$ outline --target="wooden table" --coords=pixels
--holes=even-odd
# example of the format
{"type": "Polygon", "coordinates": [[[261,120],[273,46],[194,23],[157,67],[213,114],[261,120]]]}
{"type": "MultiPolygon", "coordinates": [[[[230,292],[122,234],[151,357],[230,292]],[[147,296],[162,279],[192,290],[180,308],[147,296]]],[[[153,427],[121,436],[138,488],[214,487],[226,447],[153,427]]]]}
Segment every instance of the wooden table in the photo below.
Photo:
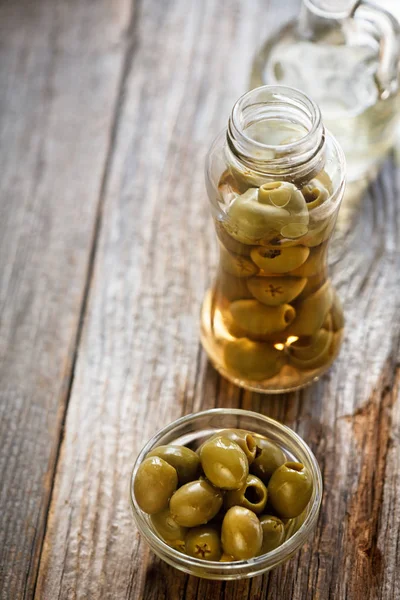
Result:
{"type": "Polygon", "coordinates": [[[212,139],[226,123],[233,102],[246,90],[252,56],[261,39],[298,9],[298,0],[86,0],[16,0],[0,4],[0,138],[1,142],[0,215],[0,444],[0,600],[111,599],[316,600],[393,599],[400,598],[400,490],[399,315],[400,277],[398,189],[400,177],[391,158],[359,206],[344,206],[330,256],[332,275],[347,312],[347,335],[341,355],[329,374],[307,390],[278,397],[264,397],[238,390],[215,374],[199,345],[199,307],[216,265],[216,246],[203,183],[203,158],[212,139]],[[151,554],[133,524],[128,498],[129,473],[141,445],[162,426],[183,414],[216,406],[252,409],[280,419],[300,433],[316,453],[324,478],[323,506],[314,537],[291,561],[264,577],[235,583],[217,583],[188,577],[166,566],[151,554]]]}

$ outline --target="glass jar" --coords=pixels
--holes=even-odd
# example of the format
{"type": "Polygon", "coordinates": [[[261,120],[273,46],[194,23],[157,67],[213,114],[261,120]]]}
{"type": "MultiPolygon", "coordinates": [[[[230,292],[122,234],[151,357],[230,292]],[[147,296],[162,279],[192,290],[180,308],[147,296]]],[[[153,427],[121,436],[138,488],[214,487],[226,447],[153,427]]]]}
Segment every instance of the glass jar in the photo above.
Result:
{"type": "Polygon", "coordinates": [[[322,479],[318,462],[308,445],[292,430],[279,422],[260,414],[239,409],[213,409],[183,417],[164,428],[153,437],[140,452],[133,469],[130,484],[130,495],[133,515],[139,530],[155,553],[163,560],[175,568],[198,577],[217,580],[229,580],[253,577],[264,573],[286,561],[298,551],[311,535],[317,521],[322,498],[322,479]],[[217,562],[198,559],[185,554],[165,543],[158,535],[149,516],[140,509],[135,497],[133,483],[138,469],[148,453],[158,446],[168,444],[185,445],[195,449],[207,438],[221,430],[233,428],[245,429],[268,438],[278,445],[290,459],[305,465],[311,475],[313,483],[313,493],[307,508],[298,518],[291,519],[284,543],[268,553],[251,559],[232,562],[217,562]]]}
{"type": "Polygon", "coordinates": [[[348,183],[352,183],[351,194],[357,195],[376,174],[380,164],[395,141],[400,105],[399,84],[400,28],[395,18],[383,9],[366,2],[351,0],[303,0],[299,18],[289,23],[267,41],[256,56],[253,65],[251,81],[251,87],[267,84],[294,86],[309,95],[320,107],[326,127],[335,135],[346,155],[348,183]]]}
{"type": "Polygon", "coordinates": [[[314,380],[330,366],[337,354],[341,343],[344,321],[340,303],[328,277],[327,266],[328,242],[335,224],[344,189],[345,166],[343,153],[334,138],[324,129],[318,106],[302,93],[287,87],[263,86],[243,95],[233,107],[227,130],[220,134],[212,146],[206,161],[206,183],[220,249],[220,263],[215,284],[206,295],[201,312],[201,341],[211,361],[220,373],[238,385],[255,391],[276,393],[296,389],[314,380]]]}

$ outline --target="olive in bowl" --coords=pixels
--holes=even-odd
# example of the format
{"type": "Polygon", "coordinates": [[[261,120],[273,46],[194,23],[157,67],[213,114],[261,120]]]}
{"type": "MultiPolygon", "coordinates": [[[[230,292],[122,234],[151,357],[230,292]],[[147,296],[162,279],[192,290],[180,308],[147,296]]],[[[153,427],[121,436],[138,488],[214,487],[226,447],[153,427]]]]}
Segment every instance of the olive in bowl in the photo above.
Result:
{"type": "Polygon", "coordinates": [[[274,420],[257,413],[235,409],[213,409],[181,418],[163,429],[150,440],[139,454],[132,473],[131,484],[131,501],[134,517],[139,530],[156,554],[169,564],[187,573],[206,578],[228,580],[256,576],[273,568],[285,561],[299,549],[310,535],[317,520],[322,494],[321,474],[316,460],[308,446],[295,432],[274,420]],[[161,462],[166,475],[162,475],[165,487],[158,482],[158,494],[148,488],[149,500],[146,495],[149,460],[162,461],[175,470],[175,478],[161,462]],[[282,494],[281,485],[287,475],[293,495],[282,494]],[[302,490],[301,501],[296,503],[296,486],[302,490]],[[178,456],[176,467],[166,458],[178,456]],[[260,471],[260,461],[268,472],[260,471]],[[188,456],[188,469],[185,463],[184,455],[188,456]]]}

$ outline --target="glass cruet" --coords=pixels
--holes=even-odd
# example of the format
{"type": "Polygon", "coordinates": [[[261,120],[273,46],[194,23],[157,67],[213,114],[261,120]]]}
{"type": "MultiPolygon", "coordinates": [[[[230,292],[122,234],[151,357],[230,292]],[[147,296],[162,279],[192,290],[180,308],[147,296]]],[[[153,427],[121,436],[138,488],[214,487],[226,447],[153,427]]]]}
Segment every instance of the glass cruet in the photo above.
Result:
{"type": "Polygon", "coordinates": [[[318,106],[299,90],[281,86],[265,86],[250,91],[237,101],[232,111],[227,128],[219,135],[209,151],[206,163],[206,183],[220,249],[220,261],[215,283],[205,296],[201,316],[201,341],[210,359],[220,373],[242,387],[266,393],[276,393],[296,389],[313,381],[330,366],[338,353],[342,338],[344,321],[340,303],[328,277],[327,262],[328,245],[343,194],[345,169],[343,153],[335,139],[325,131],[318,106]]]}
{"type": "Polygon", "coordinates": [[[391,14],[369,2],[350,0],[303,0],[299,18],[289,23],[266,42],[254,59],[251,80],[252,87],[264,84],[279,84],[293,86],[303,91],[315,101],[321,109],[325,125],[336,137],[345,153],[347,165],[347,180],[362,187],[376,175],[380,164],[395,140],[400,107],[399,84],[400,36],[399,24],[391,14]]]}

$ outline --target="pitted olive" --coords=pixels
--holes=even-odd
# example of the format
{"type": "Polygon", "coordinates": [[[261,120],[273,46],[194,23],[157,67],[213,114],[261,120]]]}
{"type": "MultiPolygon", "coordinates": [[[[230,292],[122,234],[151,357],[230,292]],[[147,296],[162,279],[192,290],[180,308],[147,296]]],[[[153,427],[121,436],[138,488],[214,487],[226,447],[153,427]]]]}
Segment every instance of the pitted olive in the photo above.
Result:
{"type": "Polygon", "coordinates": [[[231,562],[235,561],[235,558],[232,556],[224,552],[221,557],[220,560],[220,562],[231,562]]]}
{"type": "Polygon", "coordinates": [[[312,248],[320,245],[329,239],[333,231],[336,221],[336,214],[327,216],[323,219],[316,220],[311,218],[308,233],[301,240],[302,245],[312,248]]]}
{"type": "Polygon", "coordinates": [[[185,547],[185,539],[187,532],[187,528],[178,525],[171,515],[168,507],[160,512],[151,516],[151,521],[158,535],[169,545],[179,550],[184,551],[185,547]]]}
{"type": "Polygon", "coordinates": [[[258,188],[250,188],[244,194],[237,196],[229,206],[227,212],[229,219],[229,230],[230,235],[240,242],[246,244],[253,244],[260,240],[269,238],[280,233],[281,228],[288,222],[289,214],[286,210],[272,205],[262,204],[258,202],[258,188]]]}
{"type": "Polygon", "coordinates": [[[200,460],[196,453],[185,446],[177,445],[164,445],[155,448],[147,454],[147,457],[158,456],[175,468],[178,476],[179,484],[181,485],[196,478],[198,474],[200,466],[200,460]]]}
{"type": "Polygon", "coordinates": [[[227,229],[227,222],[216,221],[215,224],[216,232],[219,239],[223,246],[229,251],[237,255],[242,256],[250,256],[251,246],[246,244],[241,243],[233,238],[229,233],[227,229]]]}
{"type": "Polygon", "coordinates": [[[290,358],[290,363],[302,370],[312,369],[320,367],[329,361],[330,357],[330,350],[332,343],[333,336],[332,331],[328,331],[325,329],[320,329],[313,337],[304,339],[300,338],[289,346],[287,350],[290,358]]]}
{"type": "Polygon", "coordinates": [[[291,277],[286,277],[252,277],[247,280],[247,287],[256,299],[264,304],[272,306],[277,306],[282,304],[289,303],[297,297],[303,291],[308,279],[291,277]]]}
{"type": "Polygon", "coordinates": [[[159,512],[168,506],[168,502],[178,485],[178,478],[176,470],[168,463],[157,456],[153,456],[145,459],[139,467],[134,480],[134,492],[136,500],[140,508],[145,512],[149,514],[154,514],[159,512]]]}
{"type": "Polygon", "coordinates": [[[251,299],[252,295],[248,288],[246,283],[247,279],[240,277],[236,277],[226,272],[222,269],[220,269],[217,280],[217,293],[220,292],[222,296],[231,302],[240,299],[251,299]]]}
{"type": "Polygon", "coordinates": [[[218,514],[223,502],[222,492],[214,487],[204,479],[199,479],[188,483],[182,486],[172,495],[169,506],[172,517],[179,526],[186,527],[194,527],[205,524],[218,514]]]}
{"type": "Polygon", "coordinates": [[[289,182],[279,181],[274,181],[262,185],[259,189],[258,199],[260,203],[285,208],[289,214],[287,221],[282,227],[280,232],[283,237],[289,238],[298,238],[306,234],[308,230],[309,215],[305,199],[301,192],[297,189],[295,185],[289,182]]]}
{"type": "Polygon", "coordinates": [[[262,175],[258,175],[246,169],[241,168],[239,163],[238,165],[229,164],[228,171],[234,182],[234,187],[242,194],[250,188],[257,188],[264,183],[266,178],[262,175]]]}
{"type": "Polygon", "coordinates": [[[254,512],[246,508],[239,506],[234,506],[227,511],[222,525],[221,536],[223,551],[232,556],[237,560],[244,560],[252,558],[258,554],[261,548],[263,538],[261,525],[257,517],[254,512]]]}
{"type": "Polygon", "coordinates": [[[219,561],[221,557],[222,551],[220,537],[218,531],[213,526],[201,526],[190,529],[186,537],[185,544],[185,550],[188,555],[199,559],[213,561],[219,561]]]}
{"type": "Polygon", "coordinates": [[[283,352],[275,349],[272,343],[253,342],[246,338],[239,338],[239,339],[228,341],[224,346],[224,360],[227,368],[235,372],[240,376],[248,378],[257,381],[271,378],[277,374],[285,363],[285,356],[283,352]]]}
{"type": "Polygon", "coordinates": [[[231,275],[241,278],[245,278],[254,275],[258,272],[258,268],[250,259],[243,256],[231,254],[221,244],[220,249],[220,262],[222,269],[231,275]]]}
{"type": "Polygon", "coordinates": [[[230,311],[237,325],[249,333],[265,335],[284,330],[294,319],[296,315],[295,309],[290,304],[283,304],[279,306],[268,306],[261,303],[256,300],[239,300],[230,304],[230,311]]]}
{"type": "Polygon", "coordinates": [[[308,297],[301,301],[296,307],[296,317],[288,329],[288,335],[294,335],[299,337],[304,336],[313,336],[321,328],[325,318],[331,308],[333,300],[333,289],[329,280],[327,280],[322,287],[308,297]]]}
{"type": "Polygon", "coordinates": [[[261,269],[266,273],[279,274],[292,272],[306,261],[310,252],[309,248],[301,246],[284,247],[280,249],[270,249],[263,246],[259,246],[252,249],[251,254],[252,261],[261,269]]]}
{"type": "Polygon", "coordinates": [[[235,442],[239,445],[246,455],[249,465],[251,464],[254,459],[256,455],[257,447],[256,441],[253,435],[248,431],[240,429],[225,429],[213,435],[210,439],[222,436],[230,439],[235,442]]]}
{"type": "Polygon", "coordinates": [[[245,484],[240,489],[229,491],[225,494],[224,500],[224,504],[227,509],[231,508],[233,506],[242,506],[251,510],[256,514],[260,514],[264,509],[267,502],[267,495],[268,497],[267,489],[263,482],[256,476],[250,474],[247,478],[245,484]]]}
{"type": "Polygon", "coordinates": [[[270,440],[266,438],[256,437],[257,450],[256,457],[251,466],[251,472],[261,479],[266,485],[274,471],[286,462],[286,456],[280,447],[270,440]]]}
{"type": "Polygon", "coordinates": [[[308,210],[310,211],[316,208],[321,205],[329,199],[329,193],[325,186],[321,182],[321,181],[316,178],[313,179],[303,187],[301,191],[306,203],[308,210]]]}
{"type": "Polygon", "coordinates": [[[245,483],[249,470],[248,460],[245,453],[239,445],[230,438],[221,435],[214,436],[208,440],[201,446],[200,453],[201,464],[204,472],[209,481],[215,486],[221,489],[227,490],[238,489],[245,483]]]}
{"type": "MultiPolygon", "coordinates": [[[[220,321],[223,326],[221,339],[224,341],[225,339],[225,333],[223,329],[226,329],[231,336],[238,338],[247,337],[248,332],[239,326],[234,319],[229,309],[220,312],[217,317],[220,321]]],[[[216,332],[217,336],[219,332],[219,328],[216,332]]]]}
{"type": "Polygon", "coordinates": [[[293,518],[299,516],[306,507],[311,498],[313,490],[313,485],[310,473],[302,463],[294,462],[287,462],[275,471],[271,477],[268,486],[268,491],[269,501],[273,508],[280,517],[289,518],[293,518]]]}
{"type": "Polygon", "coordinates": [[[259,555],[265,554],[273,550],[282,544],[285,539],[285,530],[284,523],[277,517],[270,515],[264,515],[260,518],[260,522],[263,533],[263,541],[259,555]]]}
{"type": "Polygon", "coordinates": [[[328,245],[322,245],[312,249],[307,259],[303,264],[292,271],[291,275],[298,277],[304,277],[308,278],[314,276],[325,269],[326,260],[327,254],[328,245]]]}
{"type": "Polygon", "coordinates": [[[333,293],[333,299],[331,311],[332,325],[334,332],[341,330],[344,326],[345,323],[343,311],[340,300],[338,296],[334,290],[333,293]]]}

